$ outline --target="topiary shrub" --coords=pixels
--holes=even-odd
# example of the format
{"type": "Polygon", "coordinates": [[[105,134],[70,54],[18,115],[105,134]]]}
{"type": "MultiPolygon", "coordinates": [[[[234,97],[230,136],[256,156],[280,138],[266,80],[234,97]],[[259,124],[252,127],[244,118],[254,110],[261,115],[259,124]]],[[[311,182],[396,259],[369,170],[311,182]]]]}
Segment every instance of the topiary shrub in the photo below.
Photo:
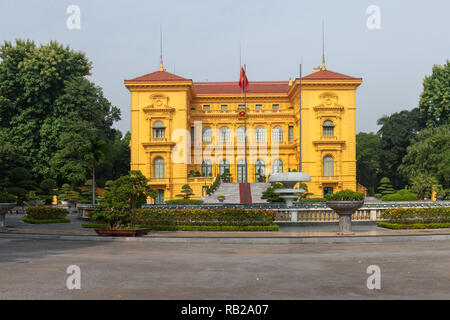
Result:
{"type": "Polygon", "coordinates": [[[413,193],[405,189],[401,189],[403,190],[400,190],[395,193],[383,196],[382,199],[382,201],[414,201],[418,200],[418,195],[415,193],[413,193]]]}

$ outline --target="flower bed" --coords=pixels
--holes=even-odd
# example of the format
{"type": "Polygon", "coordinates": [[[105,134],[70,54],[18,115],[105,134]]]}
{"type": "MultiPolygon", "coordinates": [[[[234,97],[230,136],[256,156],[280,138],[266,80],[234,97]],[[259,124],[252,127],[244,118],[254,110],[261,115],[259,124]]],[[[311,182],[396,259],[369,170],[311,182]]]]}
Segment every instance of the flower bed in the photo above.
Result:
{"type": "Polygon", "coordinates": [[[382,215],[382,219],[387,219],[389,223],[402,224],[422,224],[445,223],[450,223],[450,208],[446,207],[434,207],[432,208],[403,208],[387,209],[382,215]]]}
{"type": "Polygon", "coordinates": [[[33,220],[46,220],[65,219],[67,214],[69,213],[69,211],[65,209],[60,208],[48,207],[27,207],[26,211],[27,217],[33,220]]]}
{"type": "Polygon", "coordinates": [[[271,210],[253,209],[249,210],[236,208],[230,209],[221,209],[144,209],[136,210],[133,215],[133,222],[138,225],[156,226],[161,225],[212,226],[268,226],[272,225],[277,213],[271,210]]]}

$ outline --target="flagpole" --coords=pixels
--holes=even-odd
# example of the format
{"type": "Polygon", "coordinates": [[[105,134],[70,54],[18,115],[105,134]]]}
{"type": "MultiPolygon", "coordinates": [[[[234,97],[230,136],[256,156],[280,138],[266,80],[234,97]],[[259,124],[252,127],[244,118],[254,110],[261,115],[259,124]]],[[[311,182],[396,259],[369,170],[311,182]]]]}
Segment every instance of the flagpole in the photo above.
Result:
{"type": "Polygon", "coordinates": [[[302,96],[302,64],[300,64],[299,67],[299,158],[298,171],[302,173],[302,156],[301,152],[302,128],[302,122],[301,124],[302,119],[301,115],[302,107],[302,100],[301,102],[302,96]]]}
{"type": "Polygon", "coordinates": [[[245,183],[244,202],[246,204],[248,203],[247,198],[247,181],[248,183],[247,176],[248,167],[247,162],[247,114],[246,99],[247,85],[246,64],[244,64],[244,71],[245,75],[244,80],[244,104],[245,116],[244,120],[245,140],[245,144],[244,148],[245,156],[245,174],[244,179],[245,183]]]}

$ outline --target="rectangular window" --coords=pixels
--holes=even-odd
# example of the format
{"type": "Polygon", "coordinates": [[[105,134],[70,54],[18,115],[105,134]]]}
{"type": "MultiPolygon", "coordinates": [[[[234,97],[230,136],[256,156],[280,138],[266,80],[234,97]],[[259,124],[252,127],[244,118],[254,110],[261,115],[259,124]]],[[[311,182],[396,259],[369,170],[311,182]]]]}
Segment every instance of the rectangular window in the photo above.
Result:
{"type": "Polygon", "coordinates": [[[294,140],[294,128],[293,126],[289,126],[289,133],[288,131],[289,138],[289,142],[293,142],[294,140]]]}
{"type": "Polygon", "coordinates": [[[164,138],[165,136],[165,129],[163,128],[154,128],[153,130],[153,134],[154,138],[164,138]]]}
{"type": "Polygon", "coordinates": [[[190,129],[191,139],[191,143],[194,143],[195,141],[195,127],[191,127],[190,129]]]}
{"type": "Polygon", "coordinates": [[[255,107],[256,110],[262,110],[262,104],[256,104],[255,107]]]}
{"type": "Polygon", "coordinates": [[[245,105],[240,104],[239,106],[238,104],[238,110],[245,110],[245,105]]]}
{"type": "Polygon", "coordinates": [[[221,110],[227,110],[228,106],[226,105],[221,105],[221,110]]]}
{"type": "Polygon", "coordinates": [[[203,110],[210,110],[210,105],[203,105],[203,110]]]}
{"type": "Polygon", "coordinates": [[[279,104],[273,104],[272,108],[274,109],[272,110],[279,110],[279,104]]]}

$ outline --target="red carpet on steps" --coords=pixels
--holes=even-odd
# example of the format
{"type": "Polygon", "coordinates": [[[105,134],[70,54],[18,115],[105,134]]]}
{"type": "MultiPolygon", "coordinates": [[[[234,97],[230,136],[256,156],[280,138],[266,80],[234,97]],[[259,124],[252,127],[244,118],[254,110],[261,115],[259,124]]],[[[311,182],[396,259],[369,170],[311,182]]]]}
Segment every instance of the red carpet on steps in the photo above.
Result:
{"type": "Polygon", "coordinates": [[[247,187],[247,203],[251,204],[252,203],[251,190],[251,184],[249,183],[239,183],[240,202],[242,204],[246,203],[245,200],[245,187],[247,187]]]}

